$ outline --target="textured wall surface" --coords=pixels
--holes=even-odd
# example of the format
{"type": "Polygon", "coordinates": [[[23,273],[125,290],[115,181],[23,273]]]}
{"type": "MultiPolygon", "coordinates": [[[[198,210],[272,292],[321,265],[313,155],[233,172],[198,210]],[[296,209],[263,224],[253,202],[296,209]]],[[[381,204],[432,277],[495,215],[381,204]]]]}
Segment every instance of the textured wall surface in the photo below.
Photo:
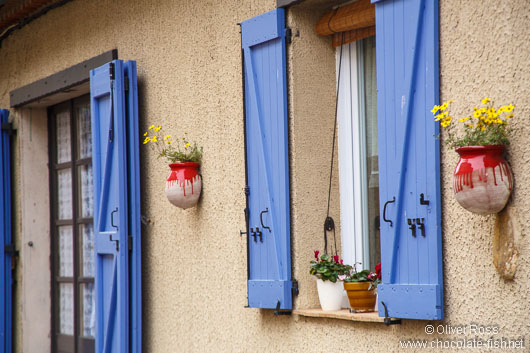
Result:
{"type": "MultiPolygon", "coordinates": [[[[116,47],[120,58],[138,60],[141,130],[159,122],[172,135],[184,133],[204,146],[203,192],[198,208],[180,211],[165,200],[164,185],[168,167],[143,145],[141,150],[142,178],[142,214],[153,221],[143,228],[143,330],[144,352],[377,352],[398,352],[400,338],[432,338],[423,332],[427,322],[407,320],[400,326],[387,327],[374,323],[351,323],[338,320],[283,316],[274,318],[272,312],[246,308],[246,243],[238,234],[244,227],[244,155],[240,47],[238,22],[275,8],[275,1],[129,1],[74,1],[52,12],[11,35],[0,47],[0,106],[8,107],[10,91],[116,47]]],[[[491,261],[495,216],[476,216],[462,209],[453,198],[451,187],[453,169],[457,161],[456,152],[442,148],[443,237],[446,323],[452,325],[499,325],[501,336],[513,339],[526,335],[528,350],[530,306],[530,252],[528,236],[530,229],[530,127],[526,122],[530,113],[530,4],[527,0],[479,1],[440,0],[441,78],[441,99],[455,99],[455,112],[463,114],[486,95],[503,104],[513,103],[517,106],[509,158],[516,182],[510,213],[520,225],[513,239],[519,253],[514,281],[502,280],[491,261]]],[[[314,281],[307,272],[313,249],[322,248],[322,226],[325,216],[335,96],[335,58],[328,39],[316,37],[312,28],[329,3],[313,0],[290,9],[288,21],[293,30],[293,43],[289,46],[291,191],[293,255],[293,276],[300,281],[300,296],[294,301],[297,308],[315,307],[318,303],[314,281]]],[[[17,285],[18,319],[25,304],[21,295],[23,286],[36,290],[19,272],[17,285]]],[[[335,178],[331,212],[338,226],[338,186],[335,178]]],[[[21,322],[17,320],[17,352],[33,353],[23,346],[21,322]]],[[[434,335],[440,339],[463,338],[457,335],[434,335]]],[[[19,224],[21,199],[17,201],[19,224]]],[[[23,239],[18,228],[17,241],[23,239]]],[[[24,256],[18,262],[29,261],[24,256]]]]}

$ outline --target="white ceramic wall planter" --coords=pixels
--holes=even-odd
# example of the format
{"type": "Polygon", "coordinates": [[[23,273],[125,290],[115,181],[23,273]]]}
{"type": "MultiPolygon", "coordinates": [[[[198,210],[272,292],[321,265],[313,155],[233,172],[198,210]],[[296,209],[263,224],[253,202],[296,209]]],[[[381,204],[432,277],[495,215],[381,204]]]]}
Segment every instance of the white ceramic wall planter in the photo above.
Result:
{"type": "Polygon", "coordinates": [[[344,290],[343,283],[342,281],[338,281],[334,283],[330,281],[324,281],[320,279],[317,279],[317,286],[320,303],[323,311],[332,311],[341,310],[344,290]]]}

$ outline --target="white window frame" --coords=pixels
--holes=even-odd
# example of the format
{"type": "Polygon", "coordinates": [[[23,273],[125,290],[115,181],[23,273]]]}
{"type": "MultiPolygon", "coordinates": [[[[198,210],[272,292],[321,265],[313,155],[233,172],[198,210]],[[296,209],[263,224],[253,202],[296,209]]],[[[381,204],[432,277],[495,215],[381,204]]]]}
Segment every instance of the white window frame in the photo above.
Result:
{"type": "MultiPolygon", "coordinates": [[[[364,97],[364,74],[363,69],[362,42],[343,44],[338,104],[337,111],[338,127],[339,174],[342,257],[346,263],[356,266],[357,270],[367,269],[370,263],[369,254],[368,204],[367,195],[362,191],[367,189],[366,170],[366,132],[364,116],[365,112],[365,102],[358,97],[364,97]]],[[[336,47],[336,70],[338,78],[341,47],[336,47]]]]}

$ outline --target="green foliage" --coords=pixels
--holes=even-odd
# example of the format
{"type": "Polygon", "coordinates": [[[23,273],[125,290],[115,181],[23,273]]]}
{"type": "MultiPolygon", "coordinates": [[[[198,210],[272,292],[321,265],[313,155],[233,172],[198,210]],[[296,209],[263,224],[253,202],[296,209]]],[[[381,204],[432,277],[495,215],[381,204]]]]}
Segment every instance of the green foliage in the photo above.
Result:
{"type": "Polygon", "coordinates": [[[203,148],[198,146],[195,141],[192,145],[189,141],[186,132],[184,137],[178,138],[174,141],[172,140],[171,135],[163,135],[161,131],[162,127],[160,125],[156,128],[153,124],[144,134],[145,139],[144,139],[143,144],[149,144],[158,153],[158,158],[162,157],[167,159],[169,163],[175,163],[179,162],[182,163],[191,162],[200,163],[202,158],[203,148]]]}
{"type": "Polygon", "coordinates": [[[323,254],[319,260],[318,255],[319,251],[315,251],[315,260],[311,260],[310,270],[310,274],[315,276],[325,281],[330,281],[336,283],[339,277],[339,276],[346,275],[349,273],[352,267],[348,265],[342,264],[342,260],[339,261],[338,255],[331,258],[328,254],[323,254]]]}
{"type": "Polygon", "coordinates": [[[512,112],[514,108],[513,104],[502,106],[496,109],[490,99],[486,97],[482,100],[480,108],[474,107],[472,113],[466,117],[459,119],[458,122],[464,125],[464,132],[463,136],[458,133],[462,130],[457,130],[456,125],[452,124],[453,118],[450,114],[448,108],[453,101],[450,100],[439,106],[435,105],[431,111],[435,116],[435,121],[440,121],[440,125],[447,131],[447,137],[445,143],[452,148],[456,148],[464,146],[485,145],[508,145],[509,141],[508,137],[509,131],[508,125],[509,121],[514,115],[512,112]]]}

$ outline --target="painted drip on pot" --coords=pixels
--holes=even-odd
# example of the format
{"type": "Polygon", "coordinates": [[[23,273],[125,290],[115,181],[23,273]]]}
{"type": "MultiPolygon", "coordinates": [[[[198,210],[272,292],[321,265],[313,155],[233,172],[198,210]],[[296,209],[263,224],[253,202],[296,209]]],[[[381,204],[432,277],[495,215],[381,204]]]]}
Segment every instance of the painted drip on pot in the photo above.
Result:
{"type": "Polygon", "coordinates": [[[193,179],[177,180],[179,179],[167,180],[166,185],[166,189],[168,189],[172,188],[177,184],[179,185],[182,190],[184,196],[188,196],[186,194],[186,187],[191,184],[191,193],[193,196],[194,192],[194,184],[198,182],[200,178],[200,175],[196,175],[193,179]]]}
{"type": "MultiPolygon", "coordinates": [[[[487,168],[481,168],[471,172],[456,174],[453,180],[453,189],[455,194],[463,190],[465,186],[472,189],[474,188],[473,179],[473,173],[476,173],[479,181],[486,183],[488,182],[488,175],[487,168]]],[[[513,182],[509,167],[505,161],[499,161],[497,165],[491,167],[494,183],[495,187],[498,185],[497,180],[498,182],[497,172],[500,176],[500,181],[503,182],[505,177],[507,179],[510,192],[512,191],[513,186],[513,182]]]]}

